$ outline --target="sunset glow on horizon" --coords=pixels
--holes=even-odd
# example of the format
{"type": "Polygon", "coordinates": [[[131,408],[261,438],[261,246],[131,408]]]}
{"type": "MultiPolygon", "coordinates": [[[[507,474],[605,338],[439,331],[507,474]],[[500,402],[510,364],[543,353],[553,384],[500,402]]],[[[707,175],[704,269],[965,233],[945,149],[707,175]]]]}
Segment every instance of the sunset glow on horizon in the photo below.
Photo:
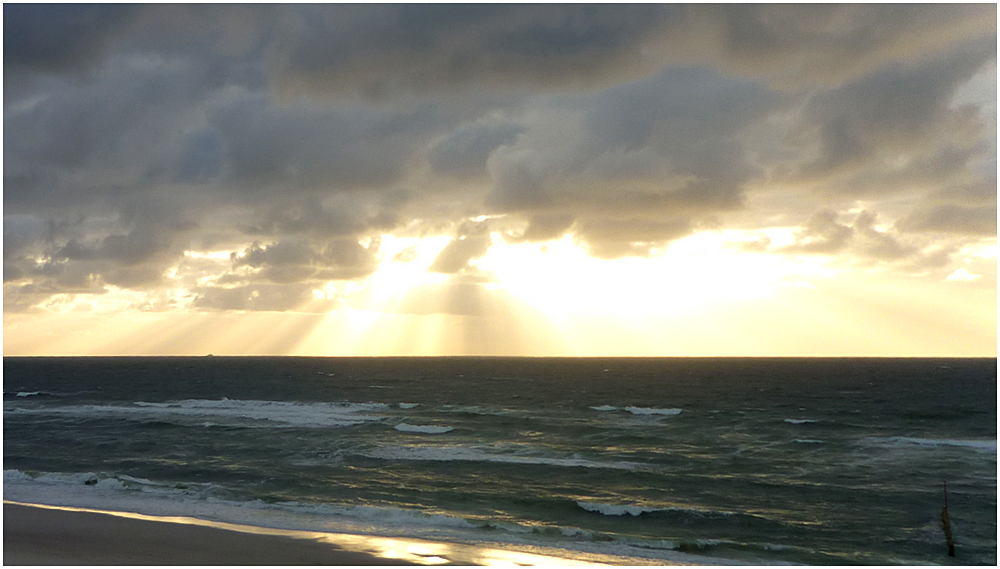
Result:
{"type": "Polygon", "coordinates": [[[4,6],[4,355],[605,356],[995,356],[997,343],[996,5],[622,5],[403,5],[65,5],[4,6]]]}

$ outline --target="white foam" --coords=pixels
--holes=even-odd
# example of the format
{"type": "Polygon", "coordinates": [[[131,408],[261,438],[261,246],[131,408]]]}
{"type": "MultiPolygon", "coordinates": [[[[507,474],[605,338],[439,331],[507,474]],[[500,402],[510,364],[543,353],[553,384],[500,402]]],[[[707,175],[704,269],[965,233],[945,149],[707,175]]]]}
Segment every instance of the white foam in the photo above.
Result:
{"type": "Polygon", "coordinates": [[[785,418],[784,422],[797,425],[804,424],[816,423],[816,420],[806,419],[797,419],[785,418]]]}
{"type": "Polygon", "coordinates": [[[394,428],[399,431],[406,432],[433,434],[437,434],[446,433],[452,431],[454,427],[446,426],[418,425],[411,425],[406,423],[402,423],[395,426],[394,428]]]}
{"type": "Polygon", "coordinates": [[[427,514],[417,510],[388,507],[362,506],[358,505],[316,504],[307,504],[299,502],[280,502],[272,505],[264,503],[258,500],[253,503],[262,509],[274,509],[278,508],[299,513],[320,515],[324,517],[335,516],[341,516],[364,522],[376,522],[380,525],[387,525],[407,527],[447,527],[472,528],[477,526],[462,518],[438,514],[427,514]]]}
{"type": "Polygon", "coordinates": [[[22,482],[29,482],[33,479],[27,474],[15,469],[7,469],[3,471],[3,480],[4,484],[22,482]]]}
{"type": "Polygon", "coordinates": [[[39,391],[36,391],[32,392],[17,392],[16,395],[18,397],[28,397],[42,394],[43,392],[39,391]]]}
{"type": "Polygon", "coordinates": [[[891,437],[885,438],[873,437],[868,440],[874,443],[896,447],[924,447],[928,448],[943,447],[956,447],[969,448],[978,451],[992,453],[997,453],[997,439],[936,439],[904,437],[891,437]]]}
{"type": "Polygon", "coordinates": [[[551,466],[593,468],[620,470],[634,470],[642,468],[647,465],[620,461],[612,462],[601,462],[575,457],[568,458],[532,455],[491,452],[476,447],[462,446],[434,447],[427,446],[403,446],[399,447],[385,447],[363,453],[364,456],[389,460],[433,461],[446,462],[457,461],[544,465],[551,466]]]}
{"type": "Polygon", "coordinates": [[[586,502],[577,500],[576,505],[583,509],[592,512],[610,516],[622,516],[626,515],[635,516],[660,510],[654,508],[626,505],[618,505],[586,502]]]}
{"type": "Polygon", "coordinates": [[[636,415],[660,415],[671,416],[680,415],[683,410],[678,408],[645,408],[630,406],[625,408],[629,412],[636,415]]]}
{"type": "Polygon", "coordinates": [[[16,470],[4,470],[4,499],[20,502],[135,512],[150,515],[175,516],[179,515],[258,526],[307,530],[343,529],[360,533],[377,532],[378,527],[412,528],[427,530],[446,528],[472,528],[476,526],[461,518],[400,508],[326,504],[309,504],[297,502],[268,503],[258,500],[239,502],[216,497],[220,488],[209,484],[191,484],[180,486],[161,484],[124,475],[106,476],[93,473],[40,473],[34,477],[16,470]]]}
{"type": "MultiPolygon", "coordinates": [[[[589,532],[575,528],[558,528],[558,532],[570,540],[554,544],[547,537],[542,544],[533,529],[510,523],[470,521],[457,516],[423,512],[415,509],[341,504],[312,504],[297,502],[266,503],[260,500],[236,501],[224,497],[224,491],[214,485],[190,483],[186,486],[162,483],[151,486],[128,487],[133,479],[122,475],[113,477],[125,484],[87,485],[83,483],[98,476],[92,473],[43,473],[34,477],[16,470],[4,470],[3,499],[17,502],[135,513],[154,516],[181,517],[267,528],[375,536],[402,536],[454,543],[471,543],[500,548],[536,552],[553,551],[555,560],[580,559],[617,566],[632,565],[647,559],[666,560],[681,564],[742,564],[737,561],[671,551],[658,551],[652,555],[648,547],[637,547],[621,542],[594,541],[588,537],[589,532]],[[483,534],[482,529],[503,531],[483,534]]],[[[510,557],[497,558],[509,565],[510,557]]]]}
{"type": "Polygon", "coordinates": [[[267,422],[268,426],[287,427],[345,427],[383,419],[368,413],[388,408],[384,403],[312,403],[223,399],[219,400],[204,400],[196,399],[158,403],[140,402],[124,405],[79,405],[27,410],[23,412],[42,414],[99,415],[125,415],[147,420],[169,418],[175,420],[189,418],[202,425],[208,422],[229,426],[233,425],[252,426],[256,422],[267,422]]]}
{"type": "Polygon", "coordinates": [[[421,404],[415,403],[399,403],[399,408],[402,409],[410,409],[418,407],[421,404]]]}
{"type": "Polygon", "coordinates": [[[808,444],[823,444],[826,442],[822,440],[812,439],[793,439],[792,441],[793,443],[808,444]]]}
{"type": "Polygon", "coordinates": [[[635,415],[643,415],[647,416],[651,415],[670,416],[680,415],[684,410],[677,408],[647,408],[632,406],[628,406],[623,408],[609,405],[602,405],[600,406],[591,406],[590,409],[601,412],[606,412],[624,410],[635,415]]]}

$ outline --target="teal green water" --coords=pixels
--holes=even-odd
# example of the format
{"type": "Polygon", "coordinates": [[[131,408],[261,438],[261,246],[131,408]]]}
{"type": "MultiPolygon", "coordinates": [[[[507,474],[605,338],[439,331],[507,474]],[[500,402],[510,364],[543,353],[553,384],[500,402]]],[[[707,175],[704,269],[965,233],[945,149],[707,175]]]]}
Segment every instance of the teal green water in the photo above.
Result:
{"type": "Polygon", "coordinates": [[[666,560],[679,553],[760,563],[859,564],[996,564],[996,359],[809,359],[215,358],[4,358],[4,499],[174,515],[275,527],[399,535],[475,543],[511,543],[666,560]],[[948,482],[950,514],[959,557],[948,559],[940,523],[943,480],[948,482]]]}

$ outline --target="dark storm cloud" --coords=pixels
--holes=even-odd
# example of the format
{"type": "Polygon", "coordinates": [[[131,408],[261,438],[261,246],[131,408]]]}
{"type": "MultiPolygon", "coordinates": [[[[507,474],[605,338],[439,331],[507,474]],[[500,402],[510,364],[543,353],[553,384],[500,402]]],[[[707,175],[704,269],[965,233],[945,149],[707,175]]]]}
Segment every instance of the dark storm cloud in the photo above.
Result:
{"type": "Polygon", "coordinates": [[[965,4],[818,4],[739,4],[698,6],[699,15],[694,21],[702,35],[714,40],[695,43],[731,72],[766,77],[779,84],[799,89],[821,84],[828,86],[853,77],[869,73],[887,64],[919,58],[970,38],[996,36],[996,6],[965,4]]]}
{"type": "Polygon", "coordinates": [[[89,64],[107,53],[112,39],[138,15],[139,8],[123,4],[103,5],[70,4],[66,5],[31,4],[4,4],[4,75],[10,73],[55,73],[73,70],[89,64]]]}
{"type": "Polygon", "coordinates": [[[398,181],[405,170],[407,159],[440,120],[433,107],[423,107],[411,112],[369,112],[362,109],[344,112],[307,105],[278,106],[261,94],[237,96],[212,114],[209,121],[217,129],[219,146],[223,148],[231,182],[252,185],[268,190],[275,185],[337,188],[384,187],[398,181]]]}
{"type": "Polygon", "coordinates": [[[495,87],[577,85],[621,74],[624,69],[650,71],[642,50],[647,40],[661,29],[679,25],[684,6],[640,5],[624,10],[618,6],[604,5],[446,5],[300,6],[288,11],[269,53],[270,72],[280,88],[296,91],[304,89],[316,93],[354,93],[374,99],[412,91],[440,91],[483,84],[495,87]]]}
{"type": "Polygon", "coordinates": [[[995,35],[996,7],[984,5],[512,5],[306,6],[287,10],[268,53],[270,74],[281,89],[330,95],[344,93],[376,98],[467,88],[580,88],[631,80],[648,75],[664,65],[704,64],[798,88],[809,87],[818,81],[828,85],[869,72],[887,63],[922,56],[962,39],[995,35]]]}
{"type": "Polygon", "coordinates": [[[169,150],[169,141],[178,134],[197,106],[218,84],[209,66],[196,62],[172,62],[154,58],[115,58],[114,65],[104,68],[88,82],[80,83],[69,80],[50,81],[35,95],[5,106],[4,123],[5,206],[36,211],[53,206],[95,206],[120,199],[121,194],[134,195],[149,191],[147,173],[169,150]]]}

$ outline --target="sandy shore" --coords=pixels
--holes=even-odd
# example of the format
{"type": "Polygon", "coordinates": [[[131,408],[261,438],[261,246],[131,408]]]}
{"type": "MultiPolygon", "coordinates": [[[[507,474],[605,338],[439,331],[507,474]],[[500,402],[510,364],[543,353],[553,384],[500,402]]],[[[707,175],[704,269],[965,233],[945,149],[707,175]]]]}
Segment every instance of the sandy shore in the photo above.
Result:
{"type": "Polygon", "coordinates": [[[339,546],[316,539],[294,537],[287,535],[264,535],[184,523],[143,520],[104,514],[23,506],[5,503],[3,507],[3,565],[385,565],[413,565],[403,560],[387,558],[355,551],[348,551],[339,546]]]}
{"type": "Polygon", "coordinates": [[[46,506],[5,501],[3,507],[3,565],[445,565],[541,565],[548,566],[690,564],[683,561],[653,560],[579,553],[573,559],[541,551],[533,552],[403,538],[282,530],[214,522],[184,517],[157,517],[138,514],[46,506]]]}

